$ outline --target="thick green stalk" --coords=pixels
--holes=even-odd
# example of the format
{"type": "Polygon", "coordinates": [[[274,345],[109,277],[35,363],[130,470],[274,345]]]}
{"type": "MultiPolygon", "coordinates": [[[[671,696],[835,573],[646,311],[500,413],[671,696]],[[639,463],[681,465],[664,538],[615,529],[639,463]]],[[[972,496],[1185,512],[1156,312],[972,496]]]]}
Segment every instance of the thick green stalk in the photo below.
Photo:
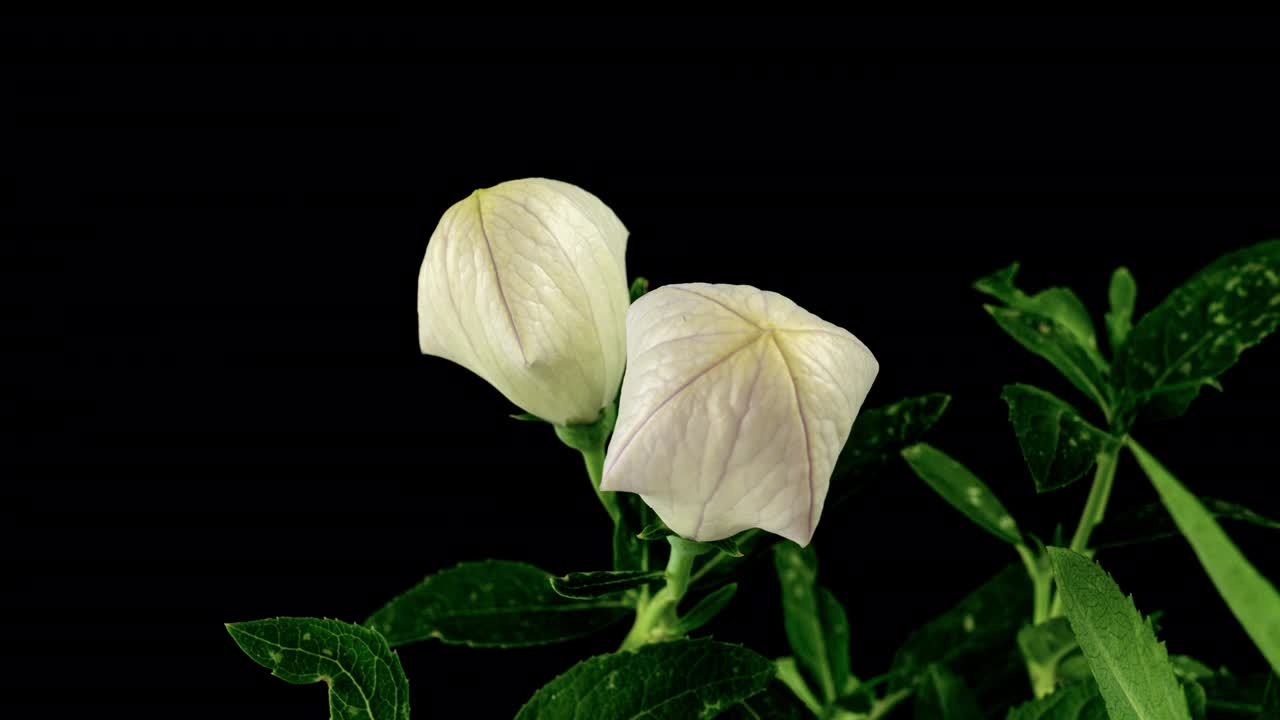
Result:
{"type": "Polygon", "coordinates": [[[676,608],[688,589],[694,558],[712,549],[708,546],[671,535],[668,539],[671,549],[666,570],[666,585],[649,600],[640,604],[637,609],[636,621],[621,645],[621,650],[634,649],[650,643],[674,638],[674,628],[678,619],[676,608]]]}
{"type": "Polygon", "coordinates": [[[1081,553],[1087,553],[1090,536],[1093,530],[1103,519],[1113,484],[1119,456],[1119,445],[1114,451],[1102,451],[1098,456],[1094,480],[1078,525],[1070,545],[1071,550],[1081,553]]]}
{"type": "Polygon", "coordinates": [[[616,493],[601,491],[602,476],[606,453],[606,447],[602,444],[596,447],[581,450],[587,472],[596,495],[616,526],[620,519],[620,509],[616,493]]]}

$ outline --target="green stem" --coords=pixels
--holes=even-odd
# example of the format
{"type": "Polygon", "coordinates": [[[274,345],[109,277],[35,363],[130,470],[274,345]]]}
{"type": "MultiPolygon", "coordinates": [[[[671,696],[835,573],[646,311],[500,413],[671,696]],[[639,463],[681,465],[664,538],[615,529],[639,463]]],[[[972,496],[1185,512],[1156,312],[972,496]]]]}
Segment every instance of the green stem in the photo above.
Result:
{"type": "Polygon", "coordinates": [[[601,485],[606,452],[606,447],[602,443],[600,446],[581,450],[587,472],[596,495],[615,525],[619,522],[621,510],[615,493],[601,491],[601,485]]]}
{"type": "Polygon", "coordinates": [[[677,536],[668,537],[671,550],[666,570],[666,585],[649,600],[638,605],[636,620],[619,650],[635,649],[647,644],[673,638],[677,617],[676,608],[688,589],[694,558],[710,550],[709,546],[685,540],[677,536]]]}
{"type": "Polygon", "coordinates": [[[1113,484],[1119,456],[1119,445],[1114,451],[1102,451],[1098,456],[1094,480],[1078,525],[1070,545],[1071,550],[1081,553],[1087,553],[1090,536],[1093,530],[1103,519],[1113,484]]]}
{"type": "Polygon", "coordinates": [[[1052,578],[1049,568],[1042,568],[1035,555],[1026,545],[1020,543],[1014,547],[1019,553],[1033,586],[1033,615],[1032,624],[1037,625],[1047,620],[1049,616],[1050,593],[1052,578]]]}
{"type": "MultiPolygon", "coordinates": [[[[1117,445],[1115,449],[1110,451],[1105,450],[1099,453],[1093,482],[1078,524],[1070,545],[1071,549],[1082,554],[1089,555],[1089,540],[1092,532],[1103,520],[1116,473],[1121,445],[1117,445]]],[[[1049,611],[1049,617],[1059,617],[1063,614],[1061,593],[1055,590],[1049,611]]]]}

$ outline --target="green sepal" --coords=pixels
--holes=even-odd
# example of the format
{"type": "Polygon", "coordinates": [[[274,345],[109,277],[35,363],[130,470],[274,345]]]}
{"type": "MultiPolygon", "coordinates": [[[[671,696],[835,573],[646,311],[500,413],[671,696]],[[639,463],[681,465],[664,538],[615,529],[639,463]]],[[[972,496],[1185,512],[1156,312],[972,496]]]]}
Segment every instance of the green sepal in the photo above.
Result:
{"type": "Polygon", "coordinates": [[[409,691],[408,682],[397,654],[376,630],[329,619],[282,617],[225,625],[234,641],[254,661],[271,670],[273,675],[293,684],[309,684],[323,681],[327,684],[331,717],[353,720],[409,720],[409,691]]]}
{"type": "Polygon", "coordinates": [[[518,413],[509,415],[510,418],[520,421],[529,422],[549,423],[550,422],[531,413],[524,412],[526,413],[518,413]]]}
{"type": "Polygon", "coordinates": [[[616,421],[617,407],[613,402],[603,408],[599,417],[595,422],[579,424],[559,425],[554,426],[557,437],[566,445],[574,449],[584,452],[594,452],[604,448],[616,421]]]}

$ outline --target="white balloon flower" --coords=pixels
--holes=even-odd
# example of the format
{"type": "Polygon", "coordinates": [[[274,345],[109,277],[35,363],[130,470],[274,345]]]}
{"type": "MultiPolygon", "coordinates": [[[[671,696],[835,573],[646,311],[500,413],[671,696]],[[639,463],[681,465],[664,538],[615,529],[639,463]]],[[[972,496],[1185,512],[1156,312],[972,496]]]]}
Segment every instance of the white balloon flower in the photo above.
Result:
{"type": "Polygon", "coordinates": [[[848,331],[820,319],[779,294],[745,286],[694,283],[661,287],[636,301],[627,315],[628,361],[617,422],[607,453],[601,490],[636,492],[677,535],[696,541],[720,540],[750,528],[761,528],[807,546],[821,514],[835,462],[878,371],[878,363],[868,348],[848,331]]]}
{"type": "Polygon", "coordinates": [[[419,339],[422,352],[451,360],[478,374],[519,407],[557,425],[594,422],[616,396],[625,364],[625,321],[629,298],[624,259],[628,232],[616,215],[594,195],[567,183],[545,179],[523,179],[479,190],[447,209],[429,241],[418,282],[419,339]]]}

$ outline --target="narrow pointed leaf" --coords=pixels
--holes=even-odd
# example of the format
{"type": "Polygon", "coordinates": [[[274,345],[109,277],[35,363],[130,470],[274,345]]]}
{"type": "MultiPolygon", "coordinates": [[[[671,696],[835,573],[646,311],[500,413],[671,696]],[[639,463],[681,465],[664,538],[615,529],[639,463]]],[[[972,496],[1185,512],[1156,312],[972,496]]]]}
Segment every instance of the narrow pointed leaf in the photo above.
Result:
{"type": "Polygon", "coordinates": [[[773,680],[765,690],[731,707],[727,711],[715,716],[719,720],[814,720],[814,713],[784,684],[778,680],[773,680]]]}
{"type": "Polygon", "coordinates": [[[785,630],[795,658],[803,671],[813,680],[819,694],[827,705],[837,699],[849,675],[849,624],[843,607],[829,591],[816,585],[816,556],[811,547],[803,550],[793,543],[782,543],[774,547],[775,565],[781,588],[785,630]]]}
{"type": "Polygon", "coordinates": [[[961,679],[940,665],[930,665],[926,670],[916,690],[914,713],[915,720],[981,720],[982,716],[973,693],[961,679]]]}
{"type": "Polygon", "coordinates": [[[1020,705],[1009,713],[1006,720],[1108,720],[1105,704],[1094,681],[1090,678],[1088,681],[1068,686],[1060,689],[1049,696],[1020,705]]]}
{"type": "Polygon", "coordinates": [[[740,558],[744,556],[737,543],[734,538],[730,537],[719,540],[707,541],[704,543],[714,548],[724,554],[734,558],[740,558]]]}
{"type": "Polygon", "coordinates": [[[378,632],[359,626],[328,619],[284,617],[226,625],[233,639],[248,656],[280,678],[294,684],[327,683],[329,690],[330,717],[348,720],[409,720],[409,687],[398,656],[378,632]]]}
{"type": "Polygon", "coordinates": [[[681,640],[645,646],[637,650],[598,656],[582,661],[540,689],[519,711],[515,720],[560,720],[564,718],[589,718],[593,720],[628,720],[641,717],[653,720],[681,720],[712,717],[724,710],[765,690],[776,673],[774,664],[768,659],[742,647],[708,640],[681,640]]]}
{"type": "Polygon", "coordinates": [[[1110,346],[1114,355],[1121,348],[1132,329],[1132,319],[1136,302],[1137,287],[1135,279],[1127,268],[1121,267],[1115,270],[1111,278],[1108,294],[1110,309],[1104,317],[1108,333],[1110,346]]]}
{"type": "Polygon", "coordinates": [[[1112,402],[1106,372],[1089,351],[1065,326],[1051,318],[1017,309],[1003,308],[988,305],[984,307],[1001,328],[1025,348],[1048,361],[1085,395],[1106,412],[1111,412],[1112,402]]]}
{"type": "Polygon", "coordinates": [[[1275,672],[1280,673],[1280,592],[1244,556],[1200,502],[1170,472],[1135,442],[1130,441],[1129,446],[1181,532],[1191,545],[1214,585],[1233,613],[1275,672]]]}
{"type": "Polygon", "coordinates": [[[735,594],[738,587],[736,583],[731,583],[709,593],[679,618],[676,628],[676,635],[686,635],[699,629],[714,618],[726,607],[735,594]]]}
{"type": "Polygon", "coordinates": [[[430,576],[374,613],[364,624],[384,635],[392,646],[430,639],[476,647],[521,647],[560,642],[588,635],[611,625],[632,612],[631,601],[621,596],[585,601],[568,599],[556,593],[550,585],[551,575],[535,567],[518,562],[490,560],[476,563],[466,563],[430,576]]]}
{"type": "Polygon", "coordinates": [[[1009,408],[1009,419],[1038,492],[1043,492],[1067,486],[1086,474],[1093,466],[1099,453],[1115,451],[1120,443],[1117,439],[1087,422],[1072,406],[1049,393],[1029,385],[1014,384],[1005,386],[1001,396],[1009,408]]]}
{"type": "Polygon", "coordinates": [[[1225,255],[1204,268],[1139,320],[1116,359],[1115,379],[1124,392],[1120,415],[1127,424],[1138,412],[1152,418],[1180,416],[1206,384],[1217,386],[1217,378],[1234,364],[1244,350],[1260,342],[1280,325],[1280,239],[1263,242],[1225,255]]]}
{"type": "Polygon", "coordinates": [[[941,497],[975,523],[997,537],[1012,544],[1022,543],[1022,537],[1016,522],[986,485],[976,475],[941,451],[925,443],[919,443],[903,450],[902,454],[915,473],[941,497]]]}
{"type": "Polygon", "coordinates": [[[1177,681],[1163,643],[1157,641],[1149,619],[1144,620],[1137,610],[1131,597],[1124,596],[1113,579],[1095,563],[1072,550],[1050,547],[1048,551],[1068,619],[1088,662],[1112,720],[1189,720],[1190,716],[1185,697],[1177,681]]]}
{"type": "Polygon", "coordinates": [[[508,416],[516,420],[527,422],[535,422],[546,423],[549,422],[531,413],[524,413],[512,414],[508,416]]]}
{"type": "Polygon", "coordinates": [[[662,571],[594,571],[570,573],[561,577],[551,577],[549,582],[555,592],[564,597],[579,600],[590,600],[623,592],[629,590],[639,588],[664,579],[666,574],[662,571]]]}
{"type": "MultiPolygon", "coordinates": [[[[1155,541],[1180,535],[1178,528],[1162,502],[1157,500],[1108,519],[1093,532],[1091,545],[1099,550],[1155,541]]],[[[1237,504],[1217,498],[1203,496],[1198,498],[1208,513],[1218,521],[1229,521],[1268,530],[1280,530],[1280,522],[1237,504]]]]}

